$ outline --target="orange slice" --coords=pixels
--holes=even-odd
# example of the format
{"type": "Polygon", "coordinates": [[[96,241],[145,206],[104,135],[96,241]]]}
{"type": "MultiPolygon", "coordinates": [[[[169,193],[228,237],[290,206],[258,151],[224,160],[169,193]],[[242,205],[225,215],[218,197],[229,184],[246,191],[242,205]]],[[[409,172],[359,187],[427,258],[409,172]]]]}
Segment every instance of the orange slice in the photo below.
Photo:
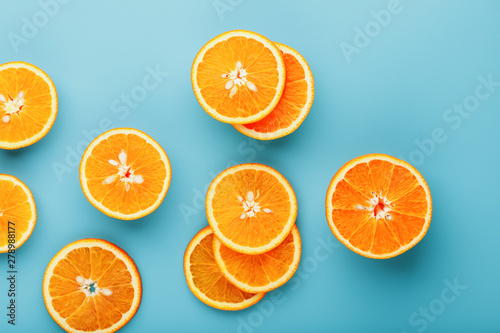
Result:
{"type": "Polygon", "coordinates": [[[214,237],[213,249],[215,260],[226,279],[241,290],[251,293],[267,292],[277,288],[286,283],[294,274],[298,267],[301,253],[301,242],[299,232],[295,225],[291,232],[279,246],[265,253],[257,255],[249,255],[240,253],[232,250],[225,246],[214,237]]]}
{"type": "Polygon", "coordinates": [[[279,43],[275,43],[283,54],[286,70],[286,80],[284,92],[279,102],[272,112],[264,118],[254,123],[239,125],[233,125],[238,131],[248,136],[256,139],[265,140],[277,139],[292,133],[300,126],[307,116],[313,103],[314,95],[314,80],[310,69],[305,59],[295,50],[288,46],[279,43]]]}
{"type": "Polygon", "coordinates": [[[191,241],[186,250],[184,260],[184,269],[187,282],[190,289],[197,298],[209,306],[222,310],[239,310],[244,309],[256,303],[262,299],[265,293],[247,293],[240,290],[233,285],[224,277],[215,261],[213,254],[213,233],[210,227],[204,227],[191,241]]]}
{"type": "Polygon", "coordinates": [[[407,163],[391,156],[380,154],[371,154],[358,157],[345,164],[334,176],[329,186],[326,198],[326,214],[329,225],[335,236],[351,250],[361,255],[372,258],[383,259],[394,257],[408,250],[420,241],[428,230],[432,213],[432,203],[431,194],[427,184],[422,176],[414,167],[407,163]]]}
{"type": "Polygon", "coordinates": [[[200,50],[195,59],[192,68],[192,84],[195,95],[203,109],[214,118],[227,123],[238,124],[254,122],[261,119],[267,115],[276,107],[284,91],[286,72],[283,58],[281,53],[274,43],[263,36],[253,32],[241,30],[233,30],[220,35],[212,39],[200,50]]]}
{"type": "Polygon", "coordinates": [[[161,204],[167,192],[171,178],[171,167],[168,157],[160,145],[148,135],[141,131],[129,128],[117,128],[104,133],[97,137],[84,152],[80,166],[80,183],[85,195],[92,205],[107,215],[119,219],[127,220],[138,219],[151,213],[161,204]]]}
{"type": "Polygon", "coordinates": [[[43,283],[43,295],[46,308],[53,319],[67,332],[115,332],[128,323],[138,310],[142,295],[142,287],[140,275],[134,262],[124,250],[109,242],[98,239],[83,239],[67,245],[56,254],[50,262],[45,272],[43,283]]]}
{"type": "Polygon", "coordinates": [[[4,253],[11,249],[19,248],[30,236],[35,226],[37,217],[34,199],[32,193],[26,185],[14,176],[4,174],[0,174],[0,253],[4,253]]]}
{"type": "Polygon", "coordinates": [[[28,63],[20,62],[11,62],[0,65],[0,148],[5,149],[15,149],[28,146],[38,141],[46,135],[53,125],[57,114],[58,104],[56,89],[52,81],[47,74],[37,67],[28,63]]]}
{"type": "Polygon", "coordinates": [[[258,254],[266,252],[278,246],[290,232],[295,222],[297,211],[297,203],[295,194],[289,182],[277,171],[271,167],[260,164],[241,164],[227,169],[217,176],[209,187],[206,199],[206,210],[208,221],[216,236],[224,245],[237,252],[249,254],[258,254]]]}

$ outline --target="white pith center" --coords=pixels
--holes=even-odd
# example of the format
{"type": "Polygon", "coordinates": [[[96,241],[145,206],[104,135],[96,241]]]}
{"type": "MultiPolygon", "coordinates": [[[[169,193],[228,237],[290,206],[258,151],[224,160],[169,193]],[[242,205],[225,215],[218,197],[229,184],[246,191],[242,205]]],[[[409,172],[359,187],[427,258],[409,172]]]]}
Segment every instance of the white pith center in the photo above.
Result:
{"type": "Polygon", "coordinates": [[[225,90],[230,90],[229,97],[232,98],[236,93],[241,86],[246,86],[250,91],[257,92],[257,88],[255,84],[249,81],[247,77],[248,74],[245,68],[243,68],[241,61],[237,61],[235,70],[230,71],[229,73],[225,73],[220,76],[227,79],[225,86],[225,90]]]}
{"type": "Polygon", "coordinates": [[[104,288],[99,288],[97,284],[97,281],[94,281],[90,279],[86,279],[81,276],[77,276],[76,279],[77,283],[80,284],[79,290],[83,292],[88,296],[92,297],[100,293],[101,293],[105,296],[109,296],[112,295],[112,291],[108,289],[104,288]]]}
{"type": "Polygon", "coordinates": [[[238,199],[241,203],[244,210],[242,214],[240,215],[240,219],[244,219],[248,217],[250,218],[255,216],[258,212],[263,212],[267,214],[272,213],[272,209],[266,208],[262,208],[261,210],[261,207],[259,203],[255,201],[259,196],[259,191],[257,191],[257,195],[255,198],[253,191],[249,191],[247,194],[246,198],[241,197],[243,196],[238,196],[238,199]]]}
{"type": "Polygon", "coordinates": [[[135,174],[135,173],[131,166],[127,165],[127,154],[123,149],[118,156],[118,161],[111,159],[107,162],[110,164],[117,167],[117,173],[110,176],[105,179],[102,183],[104,185],[108,185],[114,183],[118,178],[121,182],[125,183],[125,187],[126,191],[130,191],[131,184],[143,184],[144,180],[143,176],[135,174]]]}
{"type": "Polygon", "coordinates": [[[369,200],[369,206],[367,207],[359,204],[355,206],[356,209],[361,210],[366,210],[376,218],[374,219],[383,219],[392,220],[393,216],[389,213],[391,210],[391,205],[390,207],[391,202],[384,197],[378,195],[374,192],[371,193],[375,196],[369,200]]]}
{"type": "Polygon", "coordinates": [[[3,109],[5,112],[4,116],[2,118],[2,122],[5,123],[9,123],[11,119],[11,115],[17,113],[21,112],[24,105],[24,92],[20,91],[22,92],[19,92],[17,97],[13,99],[9,95],[7,99],[4,95],[0,94],[0,103],[3,103],[3,109]]]}

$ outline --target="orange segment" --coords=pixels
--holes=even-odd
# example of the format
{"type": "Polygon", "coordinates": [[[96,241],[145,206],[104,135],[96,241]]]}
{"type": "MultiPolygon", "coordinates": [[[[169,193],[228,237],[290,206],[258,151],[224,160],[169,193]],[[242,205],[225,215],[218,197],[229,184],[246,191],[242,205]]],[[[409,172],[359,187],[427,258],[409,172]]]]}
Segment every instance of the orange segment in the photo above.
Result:
{"type": "MultiPolygon", "coordinates": [[[[127,270],[126,265],[121,261],[113,261],[107,269],[99,278],[102,286],[105,287],[117,286],[130,284],[132,278],[130,274],[127,270]]],[[[127,292],[124,289],[123,292],[127,292]]]]}
{"type": "Polygon", "coordinates": [[[386,196],[392,179],[392,174],[394,166],[391,162],[389,162],[382,160],[371,160],[368,164],[373,185],[372,191],[382,196],[386,196]]]}
{"type": "Polygon", "coordinates": [[[233,30],[218,36],[208,42],[198,53],[193,63],[192,70],[192,84],[195,95],[203,109],[213,117],[221,121],[234,124],[250,123],[261,119],[270,113],[277,105],[283,93],[285,82],[286,72],[283,57],[276,45],[263,36],[253,32],[241,30],[233,30]]]}
{"type": "Polygon", "coordinates": [[[37,218],[35,202],[32,193],[26,185],[14,176],[4,174],[0,174],[0,253],[8,252],[10,243],[14,248],[19,248],[31,235],[36,223],[37,218]]]}
{"type": "Polygon", "coordinates": [[[427,210],[428,205],[427,198],[427,194],[425,189],[421,184],[411,191],[407,193],[398,199],[393,202],[393,210],[403,214],[424,218],[425,218],[427,210]]]}
{"type": "Polygon", "coordinates": [[[386,223],[391,231],[392,231],[398,243],[402,245],[406,245],[410,243],[421,231],[424,227],[426,222],[425,218],[420,218],[412,216],[404,215],[395,211],[392,213],[393,219],[390,221],[386,221],[386,223]]]}
{"type": "Polygon", "coordinates": [[[94,298],[95,311],[98,314],[97,319],[97,323],[96,323],[98,327],[109,327],[111,326],[122,318],[122,313],[118,308],[114,306],[113,302],[109,302],[105,297],[99,295],[94,298]]]}
{"type": "Polygon", "coordinates": [[[36,66],[22,62],[11,62],[0,65],[0,148],[5,149],[15,149],[28,146],[38,141],[48,133],[52,126],[57,115],[58,101],[55,87],[48,75],[36,66]]]}
{"type": "Polygon", "coordinates": [[[43,290],[44,302],[51,317],[67,332],[115,332],[124,326],[137,312],[142,296],[142,287],[140,275],[135,264],[128,254],[114,244],[98,239],[84,239],[69,244],[56,254],[47,267],[43,281],[43,290]]]}
{"type": "MultiPolygon", "coordinates": [[[[58,309],[59,315],[63,318],[67,318],[78,310],[82,305],[86,299],[85,295],[79,292],[73,292],[73,293],[60,296],[54,296],[52,300],[52,304],[53,308],[58,309]]],[[[50,281],[54,284],[58,283],[59,279],[53,277],[50,281]]]]}
{"type": "Polygon", "coordinates": [[[218,240],[214,237],[213,248],[215,259],[221,271],[230,282],[243,291],[252,293],[267,292],[277,288],[286,283],[294,274],[299,264],[301,252],[301,244],[300,235],[296,226],[294,226],[291,232],[279,246],[263,254],[253,255],[243,254],[232,250],[225,246],[218,240]]]}
{"type": "Polygon", "coordinates": [[[345,239],[350,239],[353,235],[359,228],[364,226],[372,218],[363,211],[342,209],[333,208],[331,212],[332,220],[336,221],[336,224],[335,224],[337,232],[345,239]]]}
{"type": "Polygon", "coordinates": [[[260,164],[242,164],[227,169],[217,176],[209,187],[206,199],[206,209],[208,221],[218,239],[225,245],[235,251],[248,254],[258,254],[271,250],[280,244],[290,232],[295,221],[297,212],[297,204],[294,191],[286,179],[273,168],[260,164]]]}
{"type": "Polygon", "coordinates": [[[212,307],[223,310],[239,310],[244,309],[256,303],[261,300],[265,293],[247,293],[237,288],[226,279],[220,270],[215,260],[213,253],[213,233],[210,227],[204,227],[191,241],[186,250],[184,258],[184,269],[187,282],[190,289],[197,298],[206,304],[212,307]]]}
{"type": "MultiPolygon", "coordinates": [[[[87,332],[94,332],[99,330],[98,317],[93,297],[87,297],[81,304],[66,320],[67,325],[72,328],[72,330],[87,332]]],[[[106,326],[102,328],[107,328],[106,326]]]]}
{"type": "Polygon", "coordinates": [[[91,275],[90,249],[91,248],[85,247],[80,247],[82,248],[77,248],[67,254],[66,257],[68,261],[77,271],[79,275],[84,277],[85,279],[89,279],[91,275]]]}
{"type": "Polygon", "coordinates": [[[125,220],[137,219],[151,213],[161,204],[167,192],[171,178],[171,167],[168,157],[159,144],[146,134],[136,129],[120,128],[108,131],[96,138],[84,152],[80,166],[80,180],[83,191],[88,200],[98,209],[109,216],[125,220]]]}
{"type": "Polygon", "coordinates": [[[343,209],[352,209],[357,204],[369,204],[369,197],[365,196],[349,183],[345,179],[338,181],[337,185],[338,191],[335,191],[332,196],[331,201],[334,208],[343,209]]]}
{"type": "Polygon", "coordinates": [[[382,259],[393,257],[405,252],[419,242],[427,232],[431,220],[432,210],[432,200],[429,188],[423,177],[413,166],[399,159],[384,154],[371,154],[356,158],[345,164],[334,176],[329,186],[326,198],[326,216],[331,229],[335,236],[351,250],[366,257],[382,259]]]}
{"type": "Polygon", "coordinates": [[[360,250],[364,252],[368,252],[371,248],[373,244],[374,240],[375,232],[377,227],[377,223],[376,223],[374,218],[370,217],[366,222],[354,230],[353,234],[349,240],[352,245],[360,250]]]}
{"type": "Polygon", "coordinates": [[[276,139],[287,135],[293,132],[300,126],[307,116],[313,103],[314,95],[314,80],[310,69],[306,61],[298,52],[286,45],[275,43],[282,52],[286,69],[286,80],[284,92],[279,102],[269,115],[256,122],[242,125],[233,125],[237,130],[246,135],[255,139],[266,140],[276,139]]]}

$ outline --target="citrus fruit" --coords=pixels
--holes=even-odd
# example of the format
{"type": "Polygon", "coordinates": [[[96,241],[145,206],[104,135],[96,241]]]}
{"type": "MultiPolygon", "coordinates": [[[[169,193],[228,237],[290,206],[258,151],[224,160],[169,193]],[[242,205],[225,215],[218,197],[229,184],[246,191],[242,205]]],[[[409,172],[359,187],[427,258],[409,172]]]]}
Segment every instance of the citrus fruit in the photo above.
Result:
{"type": "Polygon", "coordinates": [[[135,264],[126,252],[112,243],[99,239],[82,239],[69,244],[59,251],[48,264],[43,281],[43,295],[46,308],[53,319],[67,332],[115,332],[128,323],[137,311],[141,301],[142,293],[142,287],[140,275],[135,264]]]}
{"type": "Polygon", "coordinates": [[[47,74],[37,67],[33,65],[23,62],[11,62],[0,65],[0,148],[7,149],[15,149],[28,146],[38,141],[48,133],[54,122],[57,114],[58,104],[56,89],[52,81],[47,74]]]}
{"type": "Polygon", "coordinates": [[[184,258],[184,269],[187,282],[190,289],[197,298],[209,306],[222,310],[239,310],[244,309],[256,303],[261,300],[265,293],[247,293],[237,288],[228,281],[221,272],[215,261],[213,254],[213,233],[210,227],[207,226],[196,234],[187,247],[184,258]]]}
{"type": "Polygon", "coordinates": [[[298,267],[301,253],[301,242],[299,232],[295,225],[289,234],[281,244],[275,248],[267,252],[256,255],[243,254],[232,250],[225,246],[214,237],[213,249],[215,260],[226,279],[243,291],[252,293],[267,292],[277,288],[286,283],[294,274],[298,267]]]}
{"type": "Polygon", "coordinates": [[[276,139],[287,135],[295,131],[302,123],[307,116],[312,105],[314,97],[314,80],[310,69],[305,59],[295,50],[288,46],[279,43],[275,43],[283,54],[286,70],[286,80],[284,92],[279,102],[269,115],[254,123],[246,124],[233,125],[237,130],[246,135],[255,139],[266,140],[276,139]]]}
{"type": "Polygon", "coordinates": [[[80,178],[81,186],[85,195],[92,205],[107,215],[116,218],[125,220],[138,219],[154,211],[162,202],[168,189],[171,178],[171,167],[168,157],[160,145],[148,135],[141,131],[129,128],[117,128],[106,132],[97,137],[84,152],[80,166],[80,178]]]}
{"type": "Polygon", "coordinates": [[[383,259],[394,257],[408,250],[421,240],[428,230],[432,213],[432,203],[431,194],[427,184],[421,174],[412,166],[406,162],[390,156],[381,154],[369,154],[354,159],[345,164],[334,176],[328,188],[326,199],[326,214],[329,225],[335,236],[351,250],[361,255],[372,258],[383,259]]]}
{"type": "Polygon", "coordinates": [[[268,166],[260,164],[242,164],[228,168],[217,176],[209,187],[206,199],[206,210],[208,221],[218,239],[226,246],[237,252],[249,254],[258,254],[266,252],[278,246],[290,232],[295,222],[297,211],[297,203],[295,194],[289,182],[276,170],[268,166]]]}
{"type": "Polygon", "coordinates": [[[261,119],[270,113],[278,103],[282,95],[285,85],[286,71],[282,54],[275,44],[263,36],[253,32],[241,30],[233,30],[217,36],[204,45],[195,58],[192,67],[192,83],[195,96],[204,110],[214,118],[227,123],[237,124],[254,122],[261,119]]]}
{"type": "Polygon", "coordinates": [[[14,176],[4,174],[0,174],[0,253],[8,252],[9,249],[18,248],[30,237],[35,226],[37,217],[34,199],[32,193],[26,185],[14,176]]]}

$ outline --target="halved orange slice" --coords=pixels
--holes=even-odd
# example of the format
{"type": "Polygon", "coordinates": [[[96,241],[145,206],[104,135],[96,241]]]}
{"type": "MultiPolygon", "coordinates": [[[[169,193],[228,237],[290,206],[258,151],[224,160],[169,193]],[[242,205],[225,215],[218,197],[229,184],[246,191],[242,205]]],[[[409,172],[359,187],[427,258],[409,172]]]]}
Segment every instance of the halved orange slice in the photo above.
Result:
{"type": "Polygon", "coordinates": [[[116,245],[100,239],[83,239],[67,245],[56,254],[50,262],[45,272],[43,283],[43,295],[46,308],[53,319],[67,332],[115,332],[127,324],[136,313],[140,305],[142,294],[142,287],[140,275],[135,264],[128,254],[116,245]]]}
{"type": "Polygon", "coordinates": [[[206,199],[206,210],[208,221],[218,239],[226,246],[237,252],[249,254],[258,254],[266,252],[278,246],[290,232],[295,222],[297,211],[297,203],[295,194],[289,182],[276,170],[266,165],[249,163],[233,166],[220,173],[213,181],[209,187],[206,199]]]}
{"type": "Polygon", "coordinates": [[[19,248],[31,235],[36,223],[37,218],[36,207],[32,193],[26,185],[14,176],[4,174],[0,174],[0,253],[4,253],[11,249],[19,248]]]}
{"type": "Polygon", "coordinates": [[[234,285],[243,291],[251,293],[268,292],[279,287],[287,282],[294,274],[298,267],[301,253],[301,243],[299,231],[295,225],[291,232],[279,246],[267,252],[256,255],[243,254],[232,250],[225,246],[216,238],[214,238],[213,249],[215,260],[224,276],[234,285]]]}
{"type": "Polygon", "coordinates": [[[270,113],[277,105],[282,95],[285,85],[286,71],[282,54],[273,42],[261,35],[253,32],[241,30],[233,30],[220,35],[209,41],[198,53],[192,66],[192,84],[195,95],[203,109],[213,117],[223,122],[234,124],[250,123],[261,119],[270,113]]]}
{"type": "Polygon", "coordinates": [[[286,82],[283,94],[279,102],[272,112],[264,118],[256,122],[248,124],[233,125],[238,131],[248,136],[256,139],[265,140],[277,139],[292,133],[300,126],[307,116],[311,108],[314,97],[314,82],[312,73],[305,59],[295,50],[288,46],[279,43],[275,43],[283,54],[286,70],[286,82]]]}
{"type": "Polygon", "coordinates": [[[256,303],[262,299],[265,293],[247,293],[237,288],[228,281],[221,272],[215,261],[213,254],[213,233],[210,227],[207,226],[195,235],[187,247],[184,258],[184,267],[185,275],[189,288],[197,298],[209,306],[222,310],[239,310],[244,309],[256,303]]]}
{"type": "Polygon", "coordinates": [[[428,230],[432,213],[432,200],[430,191],[427,184],[421,174],[412,166],[406,162],[385,154],[371,154],[358,157],[345,164],[334,176],[329,186],[326,198],[326,214],[329,225],[335,236],[351,250],[361,255],[372,258],[383,259],[394,257],[408,250],[420,241],[428,230]]]}
{"type": "Polygon", "coordinates": [[[57,113],[58,103],[56,90],[52,81],[48,75],[36,66],[23,62],[10,62],[0,65],[0,148],[5,149],[15,149],[28,146],[38,141],[48,133],[54,123],[57,113]]]}
{"type": "Polygon", "coordinates": [[[167,155],[159,144],[147,134],[139,130],[128,128],[117,128],[106,132],[97,137],[84,152],[80,166],[80,183],[85,195],[92,205],[107,215],[116,218],[126,220],[138,219],[151,213],[161,204],[167,192],[171,178],[171,166],[167,155]]]}

